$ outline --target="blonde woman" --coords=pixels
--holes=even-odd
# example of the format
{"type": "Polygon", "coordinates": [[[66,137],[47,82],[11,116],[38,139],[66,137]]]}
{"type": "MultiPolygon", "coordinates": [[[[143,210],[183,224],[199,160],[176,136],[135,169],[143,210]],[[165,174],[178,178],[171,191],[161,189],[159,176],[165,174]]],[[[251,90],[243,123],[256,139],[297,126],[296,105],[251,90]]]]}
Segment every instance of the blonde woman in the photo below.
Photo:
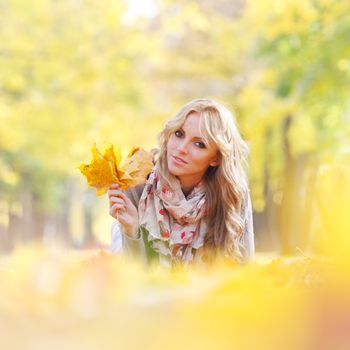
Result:
{"type": "Polygon", "coordinates": [[[171,266],[178,263],[204,263],[220,257],[230,258],[240,263],[251,261],[254,256],[254,240],[252,210],[245,170],[248,147],[241,137],[232,114],[225,106],[211,99],[196,99],[183,106],[166,124],[159,136],[159,155],[154,167],[145,184],[123,191],[116,184],[111,186],[108,192],[109,197],[110,215],[117,219],[112,228],[112,252],[124,251],[144,258],[149,262],[155,259],[162,265],[171,266]]]}

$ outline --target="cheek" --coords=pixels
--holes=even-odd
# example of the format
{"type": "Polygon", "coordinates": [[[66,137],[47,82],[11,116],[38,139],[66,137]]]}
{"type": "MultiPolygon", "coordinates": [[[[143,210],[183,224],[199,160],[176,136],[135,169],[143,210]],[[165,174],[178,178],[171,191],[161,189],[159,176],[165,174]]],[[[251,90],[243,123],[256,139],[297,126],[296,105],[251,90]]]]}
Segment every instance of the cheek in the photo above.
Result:
{"type": "Polygon", "coordinates": [[[210,162],[211,158],[212,157],[207,154],[202,154],[204,153],[197,150],[196,149],[193,153],[192,158],[194,163],[199,167],[203,168],[203,169],[208,167],[210,162]]]}
{"type": "Polygon", "coordinates": [[[196,163],[196,164],[200,165],[203,169],[209,167],[211,162],[215,159],[217,155],[217,150],[207,149],[205,150],[197,150],[196,163]]]}
{"type": "Polygon", "coordinates": [[[173,139],[175,138],[171,136],[168,141],[167,145],[167,149],[174,149],[176,146],[176,139],[173,139]]]}

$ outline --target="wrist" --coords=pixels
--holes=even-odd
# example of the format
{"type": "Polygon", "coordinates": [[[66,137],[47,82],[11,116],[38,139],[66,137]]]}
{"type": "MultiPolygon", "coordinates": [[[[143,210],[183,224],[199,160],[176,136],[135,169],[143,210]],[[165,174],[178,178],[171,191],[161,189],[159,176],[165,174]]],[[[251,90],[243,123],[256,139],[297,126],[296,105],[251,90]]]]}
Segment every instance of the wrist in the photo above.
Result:
{"type": "Polygon", "coordinates": [[[123,232],[129,237],[132,239],[137,239],[141,236],[140,235],[139,231],[138,226],[124,226],[123,228],[123,232]]]}

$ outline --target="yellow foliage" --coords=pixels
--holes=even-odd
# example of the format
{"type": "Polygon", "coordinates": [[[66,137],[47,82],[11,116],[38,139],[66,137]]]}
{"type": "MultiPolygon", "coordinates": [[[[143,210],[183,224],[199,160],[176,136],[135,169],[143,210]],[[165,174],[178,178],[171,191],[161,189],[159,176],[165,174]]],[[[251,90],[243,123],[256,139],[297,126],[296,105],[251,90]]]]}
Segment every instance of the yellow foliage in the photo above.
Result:
{"type": "Polygon", "coordinates": [[[350,157],[348,156],[340,161],[329,160],[325,160],[318,168],[314,192],[315,201],[318,214],[318,226],[315,233],[315,240],[314,244],[321,248],[322,253],[331,255],[343,260],[347,260],[347,265],[350,266],[350,222],[349,218],[350,206],[349,200],[350,194],[350,190],[349,186],[350,180],[350,157]]]}
{"type": "Polygon", "coordinates": [[[113,146],[105,150],[104,156],[97,148],[95,143],[92,148],[93,159],[90,164],[81,164],[79,168],[82,174],[86,176],[89,186],[96,187],[96,194],[100,195],[104,194],[112,183],[116,183],[124,190],[131,186],[135,186],[144,182],[145,182],[146,176],[151,170],[153,167],[153,154],[137,147],[132,149],[126,158],[123,164],[121,164],[122,157],[120,149],[118,148],[115,155],[113,146]]]}
{"type": "Polygon", "coordinates": [[[255,264],[240,267],[222,264],[201,269],[182,269],[170,271],[156,266],[146,271],[141,263],[117,256],[111,256],[103,252],[97,253],[68,252],[57,247],[49,249],[37,246],[18,249],[6,260],[0,260],[0,324],[2,331],[1,344],[4,349],[23,349],[29,342],[39,348],[45,348],[54,343],[56,348],[75,349],[93,349],[99,347],[106,349],[185,349],[189,348],[212,349],[302,349],[305,342],[317,340],[320,330],[315,323],[327,317],[312,320],[325,301],[331,302],[338,291],[327,285],[324,275],[325,268],[332,265],[324,260],[314,258],[276,259],[263,262],[259,258],[255,264]],[[18,320],[23,328],[22,336],[18,337],[18,320]]]}

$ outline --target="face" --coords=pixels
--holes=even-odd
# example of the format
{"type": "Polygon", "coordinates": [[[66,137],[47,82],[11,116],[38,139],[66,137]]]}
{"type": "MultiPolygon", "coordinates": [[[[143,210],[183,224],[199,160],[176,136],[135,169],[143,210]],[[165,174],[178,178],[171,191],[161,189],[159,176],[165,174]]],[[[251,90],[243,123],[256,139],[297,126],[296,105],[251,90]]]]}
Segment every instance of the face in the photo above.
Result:
{"type": "Polygon", "coordinates": [[[193,111],[186,119],[183,125],[172,133],[167,144],[167,155],[168,169],[171,174],[178,177],[182,183],[193,183],[193,185],[199,183],[209,166],[218,166],[218,151],[217,147],[208,144],[208,142],[200,136],[200,115],[193,111]]]}

